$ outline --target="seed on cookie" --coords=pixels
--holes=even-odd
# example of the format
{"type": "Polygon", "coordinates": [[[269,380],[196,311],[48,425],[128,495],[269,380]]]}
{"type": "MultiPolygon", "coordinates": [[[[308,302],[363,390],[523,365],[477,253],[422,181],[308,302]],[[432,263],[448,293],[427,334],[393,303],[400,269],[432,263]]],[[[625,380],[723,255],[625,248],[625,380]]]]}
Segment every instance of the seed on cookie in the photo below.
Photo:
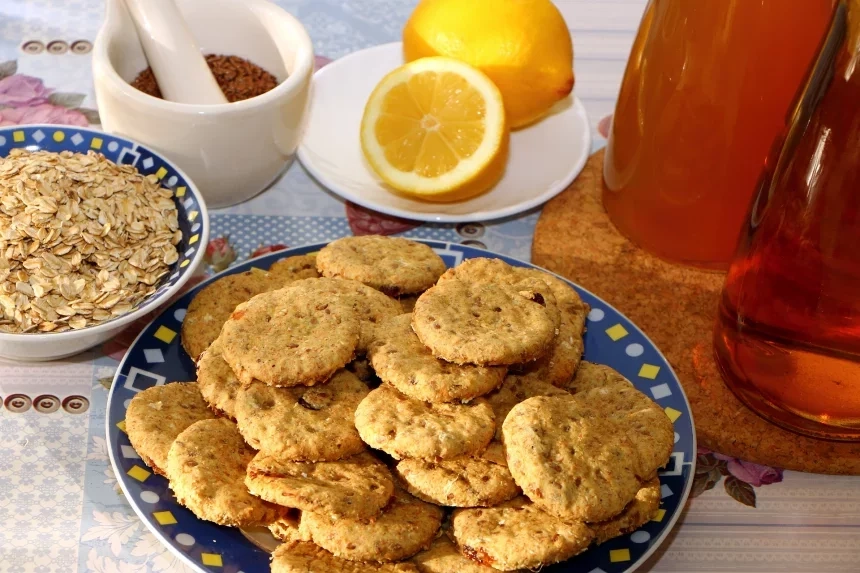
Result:
{"type": "Polygon", "coordinates": [[[412,326],[419,339],[438,358],[459,364],[506,365],[522,363],[537,359],[550,349],[555,335],[555,324],[544,303],[544,297],[532,289],[490,284],[480,284],[449,280],[440,283],[423,294],[417,302],[412,317],[412,326]]]}
{"type": "Polygon", "coordinates": [[[551,384],[539,380],[534,377],[508,374],[499,388],[485,397],[492,408],[494,412],[496,423],[495,439],[502,440],[502,425],[510,410],[517,404],[531,397],[539,396],[570,395],[566,391],[551,384]]]}
{"type": "Polygon", "coordinates": [[[241,386],[233,371],[224,360],[221,353],[221,338],[214,341],[202,354],[197,364],[197,383],[201,394],[210,407],[235,420],[235,401],[236,395],[241,386]]]}
{"type": "Polygon", "coordinates": [[[479,452],[489,443],[495,431],[494,416],[491,408],[485,400],[478,398],[467,404],[430,403],[408,397],[389,385],[384,384],[368,394],[355,410],[355,424],[363,440],[372,447],[384,451],[396,459],[413,458],[450,458],[479,452]]]}
{"type": "Polygon", "coordinates": [[[133,397],[128,407],[125,418],[126,430],[131,444],[144,462],[158,474],[166,476],[168,451],[178,435],[195,422],[216,417],[202,397],[198,384],[190,383],[176,382],[152,387],[140,392],[133,397]]]}
{"type": "Polygon", "coordinates": [[[459,365],[438,359],[420,341],[413,331],[411,325],[411,314],[402,314],[380,323],[368,352],[372,366],[381,380],[390,384],[410,397],[431,402],[443,402],[466,401],[489,392],[500,385],[506,373],[506,367],[459,365]]]}
{"type": "Polygon", "coordinates": [[[393,498],[378,517],[372,520],[334,519],[326,515],[306,512],[302,514],[301,526],[309,531],[314,542],[336,556],[353,561],[369,561],[390,562],[405,559],[428,547],[439,529],[443,514],[441,508],[424,502],[396,488],[393,498]]]}
{"type": "Polygon", "coordinates": [[[369,563],[350,561],[335,556],[331,553],[311,542],[288,542],[279,546],[272,554],[271,573],[419,573],[414,564],[408,563],[369,563]]]}
{"type": "Polygon", "coordinates": [[[583,523],[565,522],[545,513],[522,496],[492,508],[459,509],[454,511],[451,519],[453,536],[462,553],[478,563],[504,571],[511,571],[523,568],[534,569],[568,559],[584,551],[593,539],[593,532],[583,523]]]}
{"type": "Polygon", "coordinates": [[[444,261],[427,245],[403,238],[372,235],[341,238],[330,243],[321,250],[317,257],[317,268],[323,276],[356,280],[383,292],[390,296],[395,296],[418,293],[427,289],[433,285],[446,268],[444,261]]]}
{"type": "Polygon", "coordinates": [[[322,300],[329,300],[336,298],[349,302],[361,322],[361,333],[356,350],[357,354],[364,354],[373,336],[375,325],[387,319],[401,314],[401,309],[396,300],[358,281],[336,278],[324,278],[302,280],[291,284],[288,288],[297,289],[302,289],[307,293],[322,300]]]}
{"type": "Polygon", "coordinates": [[[229,275],[219,278],[198,292],[189,305],[182,323],[181,336],[182,346],[193,360],[197,361],[202,353],[218,336],[224,324],[238,305],[272,288],[268,274],[258,269],[247,272],[229,275]]]}
{"type": "Polygon", "coordinates": [[[261,294],[238,306],[224,325],[222,331],[222,355],[244,385],[258,380],[274,386],[288,387],[301,385],[310,386],[326,380],[336,371],[352,360],[359,340],[360,326],[359,319],[350,301],[334,298],[325,300],[304,289],[290,287],[261,294]]]}
{"type": "Polygon", "coordinates": [[[338,518],[368,519],[377,515],[392,497],[394,485],[391,474],[387,467],[366,451],[341,460],[330,462],[285,462],[261,453],[257,454],[250,464],[245,482],[251,493],[275,504],[323,514],[338,518]]]}
{"type": "Polygon", "coordinates": [[[170,484],[178,502],[194,513],[198,518],[223,525],[236,526],[266,525],[281,517],[286,509],[266,502],[250,494],[244,483],[247,467],[254,455],[254,450],[245,443],[235,424],[223,418],[196,422],[183,431],[175,440],[169,451],[167,465],[170,484]]]}
{"type": "Polygon", "coordinates": [[[483,565],[464,556],[446,535],[442,535],[435,540],[429,549],[414,556],[411,561],[417,566],[419,573],[495,573],[498,569],[483,565]]]}
{"type": "Polygon", "coordinates": [[[603,521],[619,513],[634,498],[642,480],[650,479],[667,460],[672,446],[671,424],[656,404],[651,408],[645,402],[653,403],[640,393],[641,400],[626,391],[630,386],[620,386],[611,390],[618,393],[617,397],[589,395],[584,398],[576,396],[540,396],[528,399],[513,407],[503,423],[503,436],[511,474],[527,496],[541,509],[562,519],[592,522],[603,521]],[[665,419],[665,423],[656,416],[657,411],[665,419]],[[670,433],[665,436],[666,424],[670,433]]]}
{"type": "Polygon", "coordinates": [[[595,543],[600,544],[614,538],[634,531],[655,517],[659,510],[661,498],[661,486],[658,478],[654,478],[644,485],[637,493],[633,501],[628,504],[621,513],[605,521],[591,524],[589,526],[595,534],[595,543]]]}
{"type": "Polygon", "coordinates": [[[332,461],[351,456],[366,449],[355,427],[354,418],[356,408],[369,391],[368,387],[349,371],[341,370],[327,382],[313,387],[277,388],[256,381],[239,390],[236,400],[236,416],[239,428],[246,441],[254,448],[271,456],[286,461],[332,461]]]}
{"type": "MultiPolygon", "coordinates": [[[[519,487],[515,484],[502,454],[503,462],[499,465],[497,456],[461,456],[445,460],[404,459],[396,465],[396,472],[411,494],[425,501],[443,506],[460,507],[489,507],[513,498],[521,493],[519,487]]],[[[496,448],[502,448],[501,444],[496,443],[496,448]]]]}

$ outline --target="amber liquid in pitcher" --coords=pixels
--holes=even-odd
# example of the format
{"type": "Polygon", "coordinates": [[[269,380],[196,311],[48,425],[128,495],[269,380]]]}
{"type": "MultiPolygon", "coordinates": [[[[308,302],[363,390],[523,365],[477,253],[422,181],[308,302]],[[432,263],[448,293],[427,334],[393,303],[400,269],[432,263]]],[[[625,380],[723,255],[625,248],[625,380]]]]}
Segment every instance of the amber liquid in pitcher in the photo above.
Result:
{"type": "Polygon", "coordinates": [[[826,35],[836,0],[650,0],[627,65],[605,154],[603,203],[611,219],[620,232],[646,251],[668,260],[706,268],[725,269],[731,261],[761,170],[775,137],[785,130],[792,103],[826,35]]]}
{"type": "Polygon", "coordinates": [[[838,8],[832,33],[811,76],[780,155],[774,155],[763,176],[759,193],[723,291],[715,337],[716,358],[729,387],[754,410],[780,425],[814,436],[835,439],[860,439],[860,29],[860,0],[852,0],[846,33],[845,6],[838,8]]]}

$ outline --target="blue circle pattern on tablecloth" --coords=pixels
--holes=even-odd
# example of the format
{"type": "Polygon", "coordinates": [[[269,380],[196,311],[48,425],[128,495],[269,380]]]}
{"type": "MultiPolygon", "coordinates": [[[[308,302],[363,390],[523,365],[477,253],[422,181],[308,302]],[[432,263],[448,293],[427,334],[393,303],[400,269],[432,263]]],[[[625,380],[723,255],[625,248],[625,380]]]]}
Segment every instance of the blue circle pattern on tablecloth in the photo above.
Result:
{"type": "Polygon", "coordinates": [[[6,127],[0,128],[0,157],[6,157],[12,149],[23,148],[32,151],[42,150],[52,152],[67,151],[81,153],[92,151],[102,154],[114,163],[133,166],[143,175],[155,175],[163,186],[174,192],[174,200],[177,207],[179,228],[182,233],[182,238],[176,247],[179,258],[171,267],[167,279],[162,282],[157,291],[137,308],[143,309],[153,307],[157,296],[174,285],[179,278],[187,272],[193,272],[192,262],[197,249],[205,247],[206,237],[202,237],[200,220],[201,214],[200,202],[192,187],[174,167],[156,153],[146,147],[123,138],[80,127],[53,125],[35,125],[6,127]],[[167,181],[173,181],[174,185],[168,185],[167,181]]]}
{"type": "MultiPolygon", "coordinates": [[[[107,429],[110,456],[120,483],[129,501],[144,522],[162,542],[200,571],[235,573],[265,572],[269,570],[269,556],[246,539],[238,529],[219,526],[199,519],[176,502],[165,478],[152,473],[134,451],[124,431],[124,418],[128,400],[143,389],[168,382],[194,380],[194,364],[181,348],[179,334],[187,306],[197,292],[211,282],[214,277],[185,294],[144,329],[130,348],[115,377],[108,404],[107,429]]],[[[663,356],[636,326],[610,306],[590,293],[578,287],[577,291],[590,306],[585,339],[585,359],[614,367],[662,407],[675,426],[675,447],[668,464],[660,473],[662,497],[660,510],[655,518],[637,531],[592,548],[569,561],[542,569],[547,573],[620,573],[630,571],[644,561],[664,538],[681,513],[692,483],[696,448],[690,409],[679,382],[663,356]]],[[[515,266],[532,266],[525,262],[462,245],[424,240],[439,253],[450,268],[465,259],[490,256],[499,258],[515,266]]],[[[228,269],[224,274],[243,272],[253,267],[265,269],[281,258],[318,251],[324,244],[319,244],[272,253],[228,269]]]]}

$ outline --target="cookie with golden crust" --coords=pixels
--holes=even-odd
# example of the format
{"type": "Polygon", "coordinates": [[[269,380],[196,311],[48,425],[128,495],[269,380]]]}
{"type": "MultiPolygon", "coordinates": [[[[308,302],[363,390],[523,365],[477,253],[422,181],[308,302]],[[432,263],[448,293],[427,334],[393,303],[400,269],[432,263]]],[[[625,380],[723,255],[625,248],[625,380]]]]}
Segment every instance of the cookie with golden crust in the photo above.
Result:
{"type": "Polygon", "coordinates": [[[177,382],[152,387],[140,392],[133,397],[128,407],[125,418],[126,430],[131,444],[144,462],[156,473],[166,476],[168,451],[178,435],[195,422],[216,417],[204,400],[196,383],[177,382]]]}
{"type": "Polygon", "coordinates": [[[337,517],[346,517],[356,519],[368,519],[376,516],[389,501],[393,493],[394,483],[389,469],[369,453],[365,452],[340,460],[328,462],[285,462],[259,452],[249,465],[245,482],[250,492],[265,500],[280,505],[337,517]]]}
{"type": "Polygon", "coordinates": [[[236,402],[236,416],[239,428],[244,438],[252,447],[273,457],[287,461],[333,461],[362,452],[365,448],[353,421],[356,408],[369,391],[366,385],[350,372],[342,369],[326,383],[312,387],[276,388],[256,381],[238,391],[236,402]]]}
{"type": "Polygon", "coordinates": [[[440,527],[443,513],[439,507],[424,502],[396,488],[393,498],[380,515],[373,520],[334,519],[323,514],[303,513],[301,527],[308,530],[314,542],[336,556],[353,561],[367,561],[390,562],[405,559],[430,546],[440,527]]]}
{"type": "Polygon", "coordinates": [[[410,397],[430,402],[444,402],[467,401],[487,393],[499,386],[504,378],[507,368],[500,366],[490,366],[458,365],[438,359],[421,342],[412,330],[410,314],[403,314],[381,322],[367,353],[378,377],[410,397]]]}
{"type": "Polygon", "coordinates": [[[177,437],[169,451],[167,467],[171,487],[178,502],[193,512],[198,518],[223,525],[236,526],[266,525],[281,517],[286,509],[268,503],[250,494],[244,484],[247,467],[255,452],[244,442],[235,424],[223,418],[199,421],[191,425],[177,437]]]}
{"type": "Polygon", "coordinates": [[[515,406],[503,422],[503,436],[511,473],[525,494],[541,509],[562,519],[592,522],[604,521],[620,513],[636,494],[642,481],[653,477],[659,467],[667,461],[672,449],[673,437],[671,423],[659,407],[632,387],[620,384],[613,387],[596,389],[577,396],[542,396],[531,398],[515,406]]]}
{"type": "Polygon", "coordinates": [[[316,253],[292,256],[281,259],[272,264],[268,270],[269,275],[273,282],[284,286],[294,281],[305,279],[318,277],[319,274],[316,268],[316,253]]]}
{"type": "Polygon", "coordinates": [[[317,268],[323,276],[356,280],[392,296],[406,295],[423,291],[433,285],[446,268],[444,261],[427,245],[403,238],[373,235],[340,238],[330,243],[320,251],[317,257],[317,268]]]}
{"type": "Polygon", "coordinates": [[[453,536],[461,552],[478,563],[504,571],[510,571],[522,568],[534,569],[569,559],[585,550],[593,539],[593,532],[583,523],[565,522],[545,513],[522,496],[492,508],[455,509],[451,519],[453,536]]]}
{"type": "Polygon", "coordinates": [[[272,535],[277,539],[285,543],[309,542],[311,540],[308,533],[300,529],[300,511],[293,509],[289,509],[282,517],[271,523],[267,526],[272,535]]]}
{"type": "Polygon", "coordinates": [[[368,394],[355,410],[355,425],[363,440],[372,447],[383,451],[398,460],[406,458],[444,459],[479,452],[487,446],[495,431],[493,411],[484,399],[478,398],[467,404],[429,403],[406,396],[389,385],[384,384],[368,394]]]}
{"type": "Polygon", "coordinates": [[[221,352],[221,341],[219,337],[202,354],[197,364],[197,383],[201,394],[211,408],[235,420],[235,403],[236,395],[241,386],[233,371],[223,358],[221,352]]]}
{"type": "Polygon", "coordinates": [[[350,301],[339,298],[322,299],[314,290],[293,286],[261,294],[238,306],[222,328],[222,355],[244,385],[258,380],[270,385],[279,387],[310,386],[326,380],[353,359],[359,339],[360,329],[359,318],[350,301]]]}
{"type": "Polygon", "coordinates": [[[360,282],[346,279],[321,277],[323,278],[301,280],[291,284],[289,288],[301,288],[325,301],[335,298],[349,302],[359,319],[361,331],[356,351],[360,355],[365,353],[373,335],[375,325],[387,319],[401,314],[400,304],[394,299],[360,282]]]}
{"type": "MultiPolygon", "coordinates": [[[[513,498],[521,493],[509,471],[502,450],[501,455],[503,463],[498,463],[499,455],[495,451],[492,455],[461,456],[445,460],[404,459],[397,464],[396,473],[411,494],[425,501],[439,505],[457,507],[490,507],[513,498]]],[[[488,449],[498,450],[504,447],[498,443],[491,443],[488,449]]]]}
{"type": "Polygon", "coordinates": [[[272,554],[271,573],[419,573],[414,564],[408,563],[368,563],[351,561],[340,558],[311,542],[298,542],[294,543],[285,543],[278,547],[272,554]]]}
{"type": "Polygon", "coordinates": [[[637,493],[633,501],[628,504],[621,513],[603,522],[588,524],[595,535],[595,542],[600,544],[614,538],[634,531],[655,517],[659,510],[661,499],[661,486],[658,478],[654,478],[644,485],[637,493]]]}
{"type": "Polygon", "coordinates": [[[443,535],[435,540],[429,549],[414,556],[411,561],[417,566],[419,573],[493,573],[499,570],[480,564],[464,556],[447,536],[443,535]]]}
{"type": "Polygon", "coordinates": [[[540,358],[550,347],[555,337],[555,324],[544,303],[544,297],[529,286],[510,286],[472,283],[449,279],[423,293],[417,302],[412,317],[412,326],[419,339],[438,358],[458,364],[473,364],[485,366],[519,364],[540,358]]]}
{"type": "Polygon", "coordinates": [[[597,388],[605,387],[618,383],[623,383],[632,384],[622,375],[611,367],[601,364],[594,363],[586,361],[582,361],[573,379],[563,387],[571,393],[575,394],[597,388]]]}
{"type": "Polygon", "coordinates": [[[195,295],[188,307],[182,323],[181,334],[182,346],[193,360],[197,361],[202,353],[219,335],[224,324],[238,305],[249,300],[254,296],[274,288],[267,273],[258,269],[225,276],[212,282],[195,295]]]}

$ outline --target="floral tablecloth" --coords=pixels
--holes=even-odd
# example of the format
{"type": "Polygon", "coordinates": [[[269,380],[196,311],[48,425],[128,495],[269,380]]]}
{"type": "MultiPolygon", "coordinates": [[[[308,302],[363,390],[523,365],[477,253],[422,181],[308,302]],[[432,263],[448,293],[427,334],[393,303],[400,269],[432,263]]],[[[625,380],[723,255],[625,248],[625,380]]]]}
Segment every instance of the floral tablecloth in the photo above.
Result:
{"type": "MultiPolygon", "coordinates": [[[[108,460],[104,432],[106,394],[119,360],[140,324],[102,347],[63,362],[44,364],[0,363],[0,572],[92,571],[106,573],[180,572],[185,569],[140,523],[119,490],[108,460]]],[[[855,572],[860,570],[860,479],[802,474],[762,466],[700,450],[693,497],[679,527],[643,570],[658,572],[855,572]]],[[[420,224],[388,218],[340,201],[317,185],[297,163],[271,189],[241,206],[214,212],[206,265],[197,280],[254,254],[353,234],[383,233],[470,243],[528,260],[537,210],[502,222],[455,225],[420,224]]],[[[27,123],[99,124],[92,87],[89,54],[102,17],[103,4],[97,0],[0,0],[0,126],[27,123]]],[[[576,91],[591,116],[595,149],[604,145],[605,130],[645,0],[561,0],[557,1],[573,33],[576,57],[576,91]]],[[[415,2],[408,0],[278,0],[305,23],[314,42],[319,67],[352,51],[396,39],[415,2]]]]}

